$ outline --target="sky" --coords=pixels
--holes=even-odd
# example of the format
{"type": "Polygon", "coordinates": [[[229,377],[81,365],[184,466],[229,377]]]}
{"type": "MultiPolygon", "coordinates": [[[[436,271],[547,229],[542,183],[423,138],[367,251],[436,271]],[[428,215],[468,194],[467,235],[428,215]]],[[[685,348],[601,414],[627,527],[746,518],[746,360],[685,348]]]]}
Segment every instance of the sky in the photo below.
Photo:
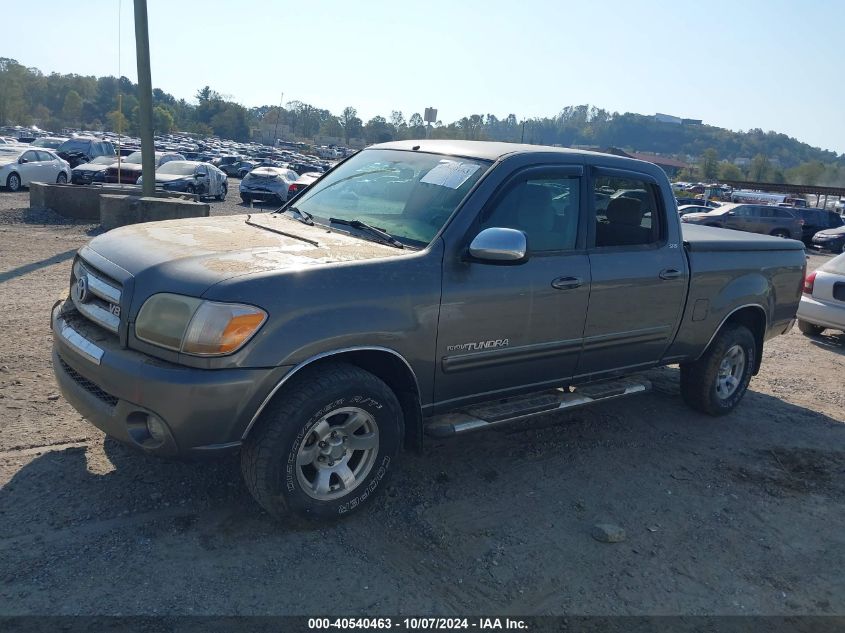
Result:
{"type": "MultiPolygon", "coordinates": [[[[407,118],[429,106],[439,108],[438,118],[447,123],[471,114],[516,115],[518,119],[556,115],[564,106],[588,103],[611,111],[672,114],[735,130],[775,130],[824,149],[845,153],[845,37],[845,0],[604,0],[597,2],[558,0],[429,0],[414,2],[395,0],[192,0],[148,0],[152,85],[189,101],[203,85],[249,107],[298,100],[339,113],[345,106],[354,106],[363,120],[400,109],[407,118]]],[[[72,9],[66,0],[39,0],[18,5],[15,18],[34,29],[5,29],[0,54],[47,73],[55,72],[102,76],[122,74],[136,82],[133,0],[77,0],[72,9]]]]}

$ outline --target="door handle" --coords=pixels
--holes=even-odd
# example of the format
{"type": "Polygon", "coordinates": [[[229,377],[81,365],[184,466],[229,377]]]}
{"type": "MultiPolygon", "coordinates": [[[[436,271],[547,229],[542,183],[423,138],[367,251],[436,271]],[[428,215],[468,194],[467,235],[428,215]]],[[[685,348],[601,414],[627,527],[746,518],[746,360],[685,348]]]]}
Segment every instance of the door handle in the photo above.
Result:
{"type": "Polygon", "coordinates": [[[682,276],[682,272],[676,269],[670,269],[666,269],[662,270],[659,274],[660,279],[667,280],[676,279],[682,276]]]}
{"type": "Polygon", "coordinates": [[[552,287],[556,289],[574,289],[580,287],[583,283],[583,279],[576,277],[560,277],[555,279],[551,283],[552,287]]]}

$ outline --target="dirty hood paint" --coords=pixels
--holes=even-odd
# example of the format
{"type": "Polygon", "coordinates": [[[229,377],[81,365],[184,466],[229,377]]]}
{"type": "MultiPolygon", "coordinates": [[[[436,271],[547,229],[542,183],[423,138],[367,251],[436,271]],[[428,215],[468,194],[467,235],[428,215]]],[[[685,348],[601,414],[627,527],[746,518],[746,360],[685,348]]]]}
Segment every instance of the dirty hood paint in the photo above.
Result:
{"type": "MultiPolygon", "coordinates": [[[[222,217],[176,220],[138,224],[118,228],[95,238],[87,247],[122,268],[144,285],[158,286],[160,290],[173,285],[168,291],[193,293],[202,292],[215,283],[238,276],[274,272],[290,272],[341,263],[400,256],[411,252],[369,241],[317,225],[309,226],[282,214],[253,214],[222,217]],[[284,235],[245,223],[249,217],[252,223],[288,234],[284,235]]],[[[85,258],[85,247],[80,254],[85,258]]]]}

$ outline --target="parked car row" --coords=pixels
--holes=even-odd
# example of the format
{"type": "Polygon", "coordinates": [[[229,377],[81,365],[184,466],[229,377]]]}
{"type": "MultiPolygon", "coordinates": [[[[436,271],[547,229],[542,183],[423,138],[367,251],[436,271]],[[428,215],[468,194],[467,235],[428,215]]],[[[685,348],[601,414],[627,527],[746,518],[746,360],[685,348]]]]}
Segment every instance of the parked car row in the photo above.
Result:
{"type": "Polygon", "coordinates": [[[714,209],[709,209],[695,205],[684,205],[677,207],[683,223],[687,223],[733,229],[794,239],[802,241],[809,246],[841,253],[845,242],[845,222],[839,214],[822,209],[794,207],[790,208],[768,205],[729,203],[714,209]]]}

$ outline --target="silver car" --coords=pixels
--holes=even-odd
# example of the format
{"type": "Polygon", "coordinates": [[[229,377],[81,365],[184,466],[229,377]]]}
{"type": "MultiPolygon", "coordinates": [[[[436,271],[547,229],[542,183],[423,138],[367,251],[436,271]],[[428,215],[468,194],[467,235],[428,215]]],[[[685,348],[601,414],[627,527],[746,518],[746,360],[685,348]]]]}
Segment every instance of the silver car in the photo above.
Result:
{"type": "Polygon", "coordinates": [[[244,203],[249,203],[254,200],[269,201],[284,203],[288,198],[288,189],[299,177],[297,173],[287,168],[265,166],[254,169],[244,176],[239,189],[241,197],[244,203]]]}
{"type": "Polygon", "coordinates": [[[845,252],[827,262],[816,270],[807,275],[804,283],[803,292],[797,312],[798,320],[798,326],[801,332],[807,335],[819,335],[826,329],[835,329],[845,332],[845,252]]]}

